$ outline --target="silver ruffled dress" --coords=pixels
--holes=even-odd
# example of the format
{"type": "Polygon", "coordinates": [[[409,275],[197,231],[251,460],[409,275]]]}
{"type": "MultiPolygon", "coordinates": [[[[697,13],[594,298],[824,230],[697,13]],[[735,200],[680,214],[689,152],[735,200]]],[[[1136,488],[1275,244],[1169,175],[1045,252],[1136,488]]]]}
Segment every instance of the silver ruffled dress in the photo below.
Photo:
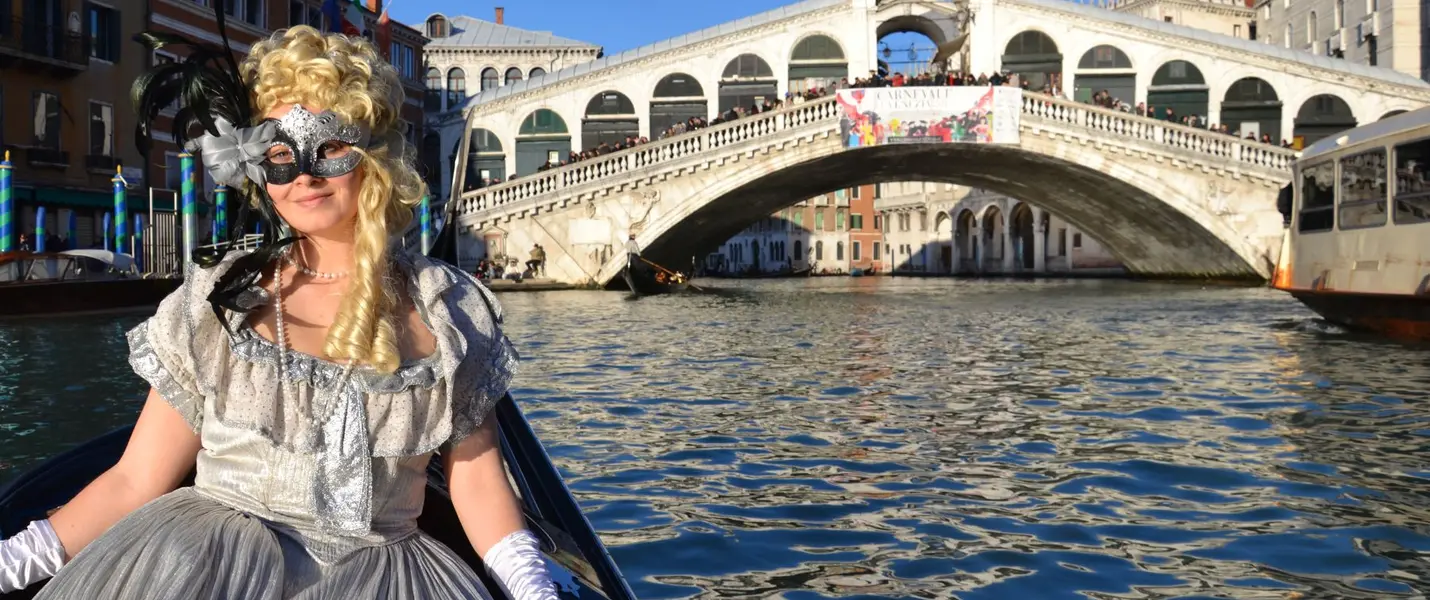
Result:
{"type": "MultiPolygon", "coordinates": [[[[446,599],[489,598],[474,572],[451,551],[416,528],[422,510],[427,465],[434,451],[463,440],[480,425],[508,387],[518,357],[500,328],[501,312],[492,294],[467,274],[417,255],[398,251],[395,270],[437,342],[436,352],[389,375],[358,368],[343,377],[343,366],[290,350],[286,366],[279,364],[277,347],[243,324],[243,315],[230,315],[230,335],[205,299],[217,278],[232,264],[235,254],[215,268],[191,270],[183,286],[160,305],[156,315],[129,332],[131,366],[169,402],[201,437],[194,485],[162,496],[124,518],[67,564],[39,595],[43,599],[189,600],[446,599]],[[287,379],[286,393],[280,393],[280,379],[287,379]]],[[[265,303],[269,296],[255,289],[251,300],[265,303]]]]}

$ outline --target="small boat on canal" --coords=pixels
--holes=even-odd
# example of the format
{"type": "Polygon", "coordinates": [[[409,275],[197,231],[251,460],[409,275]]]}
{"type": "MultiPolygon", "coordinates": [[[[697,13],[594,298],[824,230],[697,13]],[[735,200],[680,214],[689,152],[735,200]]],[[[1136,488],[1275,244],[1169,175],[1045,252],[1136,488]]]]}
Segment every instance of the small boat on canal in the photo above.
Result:
{"type": "MultiPolygon", "coordinates": [[[[634,595],[617,566],[583,513],[515,402],[508,394],[495,407],[503,455],[520,497],[528,528],[540,539],[554,581],[558,583],[560,597],[570,599],[634,600],[634,595]]],[[[132,425],[104,435],[45,461],[0,490],[0,540],[21,532],[31,521],[46,518],[120,459],[133,429],[132,425]]],[[[507,600],[501,587],[489,577],[478,555],[467,540],[448,493],[439,456],[434,456],[428,470],[425,504],[418,520],[419,528],[454,551],[480,578],[496,600],[507,600]]],[[[0,600],[22,600],[34,597],[44,585],[42,581],[25,590],[0,595],[0,600]]],[[[184,485],[193,484],[192,473],[184,485]]]]}
{"type": "Polygon", "coordinates": [[[124,309],[154,306],[181,284],[179,278],[146,278],[139,273],[131,256],[98,249],[79,249],[52,253],[12,252],[0,254],[0,316],[26,316],[124,309]]]}
{"type": "Polygon", "coordinates": [[[1430,341],[1430,107],[1395,116],[1321,140],[1305,150],[1293,168],[1293,181],[1278,203],[1289,224],[1273,280],[1273,287],[1286,291],[1331,322],[1354,329],[1368,330],[1397,338],[1430,341]]]}
{"type": "Polygon", "coordinates": [[[690,284],[688,276],[663,267],[641,257],[641,262],[627,265],[622,271],[622,276],[630,291],[639,296],[656,295],[682,291],[689,289],[699,289],[690,284]]]}

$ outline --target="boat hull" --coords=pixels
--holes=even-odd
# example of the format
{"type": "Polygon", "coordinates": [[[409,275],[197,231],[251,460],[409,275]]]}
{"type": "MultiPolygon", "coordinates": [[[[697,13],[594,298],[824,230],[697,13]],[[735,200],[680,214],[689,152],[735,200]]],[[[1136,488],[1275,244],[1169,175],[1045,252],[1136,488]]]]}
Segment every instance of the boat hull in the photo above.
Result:
{"type": "Polygon", "coordinates": [[[1430,296],[1424,295],[1390,294],[1373,294],[1349,292],[1304,290],[1291,290],[1286,291],[1328,321],[1354,329],[1367,330],[1398,339],[1430,341],[1430,296]]]}
{"type": "Polygon", "coordinates": [[[138,308],[156,305],[181,285],[182,280],[175,278],[155,278],[151,279],[126,279],[83,281],[31,282],[0,285],[0,306],[5,316],[73,313],[138,308]]]}
{"type": "Polygon", "coordinates": [[[632,269],[628,267],[622,270],[622,275],[630,291],[638,295],[656,295],[682,291],[688,288],[686,283],[675,284],[656,281],[654,269],[632,269]]]}

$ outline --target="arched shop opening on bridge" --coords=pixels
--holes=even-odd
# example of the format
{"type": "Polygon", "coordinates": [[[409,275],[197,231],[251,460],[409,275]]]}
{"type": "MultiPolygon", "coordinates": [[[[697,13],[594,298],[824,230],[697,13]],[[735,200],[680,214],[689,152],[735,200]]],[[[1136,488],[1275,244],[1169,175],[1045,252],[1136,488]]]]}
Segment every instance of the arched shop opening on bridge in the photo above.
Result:
{"type": "Polygon", "coordinates": [[[1090,102],[1095,93],[1106,90],[1112,99],[1116,99],[1128,104],[1136,104],[1136,72],[1129,57],[1122,50],[1110,45],[1099,45],[1089,50],[1080,58],[1074,77],[1074,100],[1081,102],[1090,102]]]}
{"type": "Polygon", "coordinates": [[[1260,138],[1262,134],[1269,134],[1273,143],[1281,143],[1283,136],[1281,129],[1282,104],[1276,91],[1269,83],[1257,77],[1247,77],[1236,81],[1226,91],[1221,107],[1221,122],[1227,126],[1228,131],[1236,133],[1241,137],[1253,136],[1260,138]]]}
{"type": "Polygon", "coordinates": [[[587,150],[598,147],[602,143],[613,145],[622,142],[628,137],[639,137],[639,119],[632,101],[619,91],[609,90],[598,94],[588,102],[582,124],[582,149],[587,150]]]}
{"type": "Polygon", "coordinates": [[[1294,121],[1293,138],[1299,138],[1303,148],[1324,138],[1357,126],[1357,121],[1348,104],[1339,97],[1329,94],[1320,94],[1307,99],[1300,108],[1294,121]]]}
{"type": "Polygon", "coordinates": [[[791,53],[788,76],[788,90],[797,93],[813,89],[828,88],[842,79],[849,77],[847,59],[842,48],[838,42],[827,35],[817,34],[805,37],[796,43],[791,53]]]}
{"type": "Polygon", "coordinates": [[[750,108],[768,101],[773,102],[779,99],[777,79],[769,64],[757,55],[746,53],[738,56],[730,61],[725,67],[718,85],[718,107],[721,114],[738,107],[750,108]]]}
{"type": "Polygon", "coordinates": [[[1146,105],[1160,117],[1165,116],[1170,108],[1177,117],[1193,115],[1203,118],[1207,117],[1210,104],[1209,88],[1201,71],[1192,63],[1182,60],[1172,60],[1160,66],[1153,76],[1147,92],[1146,105]]]}
{"type": "Polygon", "coordinates": [[[544,165],[557,165],[566,159],[571,150],[571,138],[565,122],[557,113],[548,109],[537,109],[523,120],[516,138],[516,175],[521,176],[529,175],[536,172],[544,165]]]}
{"type": "Polygon", "coordinates": [[[662,133],[676,123],[684,122],[693,117],[708,118],[707,101],[702,87],[696,78],[684,73],[674,73],[664,77],[656,84],[650,105],[650,130],[652,139],[659,138],[662,133]]]}
{"type": "Polygon", "coordinates": [[[1027,81],[1026,90],[1041,91],[1046,87],[1059,87],[1061,83],[1060,79],[1063,67],[1063,58],[1054,40],[1046,34],[1038,31],[1025,31],[1014,36],[1005,47],[1001,60],[1002,71],[1012,74],[1018,74],[1020,81],[1027,81]]]}
{"type": "Polygon", "coordinates": [[[940,28],[927,18],[910,16],[885,20],[878,28],[879,37],[877,54],[878,72],[881,76],[891,77],[898,73],[907,76],[915,76],[934,71],[933,60],[938,54],[938,47],[945,37],[940,28]]]}
{"type": "MultiPolygon", "coordinates": [[[[486,129],[472,129],[468,150],[469,154],[463,191],[469,191],[485,185],[489,181],[503,181],[507,178],[505,155],[501,141],[494,133],[486,129]]],[[[454,146],[453,160],[457,150],[454,146]]],[[[456,164],[449,160],[449,164],[456,164]]]]}

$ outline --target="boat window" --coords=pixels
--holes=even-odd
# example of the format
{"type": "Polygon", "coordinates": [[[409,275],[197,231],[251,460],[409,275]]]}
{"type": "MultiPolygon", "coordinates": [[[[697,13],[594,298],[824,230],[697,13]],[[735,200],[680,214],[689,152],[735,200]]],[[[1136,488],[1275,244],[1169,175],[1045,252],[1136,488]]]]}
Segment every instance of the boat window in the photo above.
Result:
{"type": "Polygon", "coordinates": [[[1386,203],[1387,173],[1386,152],[1383,148],[1346,157],[1340,160],[1340,205],[1338,217],[1339,228],[1343,230],[1359,228],[1384,226],[1387,221],[1386,203]]]}
{"type": "Polygon", "coordinates": [[[1334,226],[1334,162],[1328,161],[1319,164],[1302,167],[1300,186],[1301,204],[1297,230],[1304,233],[1309,232],[1330,231],[1334,226]]]}
{"type": "Polygon", "coordinates": [[[1427,175],[1427,163],[1430,163],[1430,137],[1396,146],[1395,150],[1396,172],[1396,187],[1394,191],[1395,213],[1394,219],[1397,224],[1425,223],[1430,220],[1430,179],[1427,175]]]}

